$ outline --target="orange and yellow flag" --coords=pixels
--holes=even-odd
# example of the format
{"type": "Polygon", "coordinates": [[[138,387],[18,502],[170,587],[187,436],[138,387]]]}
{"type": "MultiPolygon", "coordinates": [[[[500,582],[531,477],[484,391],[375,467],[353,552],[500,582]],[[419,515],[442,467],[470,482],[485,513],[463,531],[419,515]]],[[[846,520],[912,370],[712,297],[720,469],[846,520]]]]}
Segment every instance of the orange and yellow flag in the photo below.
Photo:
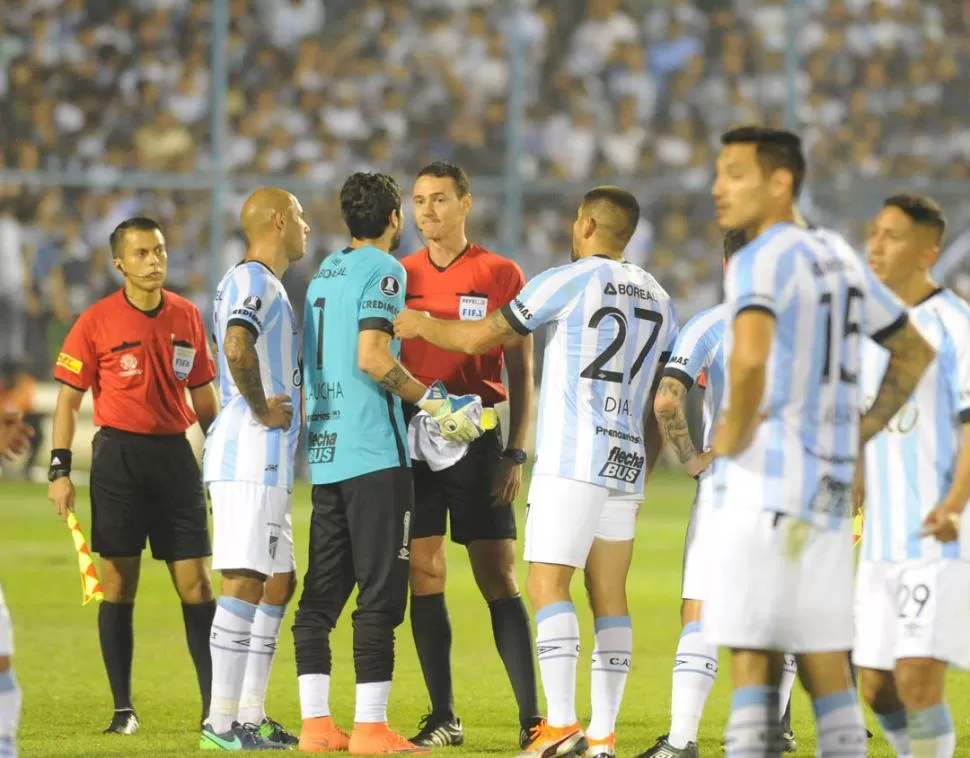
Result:
{"type": "Polygon", "coordinates": [[[91,553],[75,514],[73,511],[68,511],[67,524],[71,531],[75,549],[77,553],[82,586],[82,606],[93,600],[99,602],[103,601],[103,591],[91,553]]]}

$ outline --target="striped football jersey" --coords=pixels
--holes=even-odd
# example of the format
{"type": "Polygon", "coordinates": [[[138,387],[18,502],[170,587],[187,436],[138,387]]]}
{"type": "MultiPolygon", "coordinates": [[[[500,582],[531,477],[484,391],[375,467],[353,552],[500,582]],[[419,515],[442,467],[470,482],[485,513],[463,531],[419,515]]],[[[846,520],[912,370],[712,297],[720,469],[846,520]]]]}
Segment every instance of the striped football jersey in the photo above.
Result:
{"type": "Polygon", "coordinates": [[[725,308],[719,304],[696,315],[685,324],[678,337],[663,372],[665,376],[677,379],[689,390],[703,373],[707,377],[703,405],[703,449],[709,448],[715,422],[717,418],[723,397],[725,374],[723,343],[725,308]]]}
{"type": "Polygon", "coordinates": [[[299,341],[296,318],[282,283],[268,267],[257,261],[245,261],[232,267],[219,283],[214,305],[214,335],[218,349],[220,411],[206,437],[203,461],[204,478],[207,483],[217,481],[247,481],[275,487],[292,488],[294,461],[300,430],[300,386],[302,375],[299,356],[299,341]],[[242,326],[254,335],[263,389],[267,398],[285,394],[291,396],[295,416],[288,430],[269,429],[256,419],[244,397],[238,391],[225,358],[224,342],[228,326],[242,326]]]}
{"type": "MultiPolygon", "coordinates": [[[[937,352],[913,394],[886,427],[865,448],[866,498],[862,557],[874,561],[897,561],[948,558],[970,559],[970,510],[964,511],[960,540],[943,544],[931,537],[920,538],[923,520],[943,499],[951,486],[961,445],[963,424],[970,423],[970,306],[949,291],[940,289],[910,310],[910,319],[937,352]]],[[[876,395],[888,362],[888,351],[867,340],[863,352],[863,388],[866,405],[870,404],[876,395]]]]}
{"type": "Polygon", "coordinates": [[[550,324],[544,355],[537,430],[535,473],[582,481],[626,493],[637,494],[643,491],[645,459],[643,435],[645,412],[658,367],[664,365],[678,333],[678,325],[671,298],[648,272],[631,263],[595,256],[548,270],[531,280],[514,300],[501,310],[514,329],[525,336],[544,324],[550,324]]]}
{"type": "MultiPolygon", "coordinates": [[[[906,308],[876,277],[842,237],[830,231],[810,231],[791,224],[775,224],[732,257],[725,276],[726,322],[724,341],[725,365],[729,366],[734,339],[733,323],[740,313],[751,310],[769,313],[775,321],[775,332],[766,367],[766,384],[759,411],[764,417],[746,450],[717,464],[715,490],[719,505],[726,500],[796,517],[824,528],[836,528],[852,516],[851,487],[859,443],[861,338],[864,333],[881,342],[906,323],[906,308]]],[[[730,401],[730,372],[725,381],[725,403],[730,401]]]]}

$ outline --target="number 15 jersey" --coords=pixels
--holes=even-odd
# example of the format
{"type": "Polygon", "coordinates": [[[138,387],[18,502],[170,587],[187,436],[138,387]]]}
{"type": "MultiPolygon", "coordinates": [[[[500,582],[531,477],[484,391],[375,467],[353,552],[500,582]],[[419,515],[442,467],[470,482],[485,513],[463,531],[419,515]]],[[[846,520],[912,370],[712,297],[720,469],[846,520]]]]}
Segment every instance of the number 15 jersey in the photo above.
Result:
{"type": "Polygon", "coordinates": [[[633,264],[597,255],[549,270],[532,279],[502,311],[512,328],[525,336],[547,322],[550,326],[544,353],[537,432],[535,473],[586,482],[625,493],[640,494],[645,479],[644,418],[656,372],[667,360],[679,330],[671,298],[650,274],[633,264]]]}

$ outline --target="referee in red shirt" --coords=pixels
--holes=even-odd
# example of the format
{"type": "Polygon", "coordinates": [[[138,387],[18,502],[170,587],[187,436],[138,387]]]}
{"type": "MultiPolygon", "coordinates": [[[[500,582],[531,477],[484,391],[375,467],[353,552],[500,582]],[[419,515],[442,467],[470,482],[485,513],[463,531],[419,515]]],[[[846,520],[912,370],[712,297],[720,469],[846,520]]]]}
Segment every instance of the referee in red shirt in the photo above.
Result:
{"type": "Polygon", "coordinates": [[[140,726],[130,698],[133,643],[133,607],[139,576],[141,554],[149,541],[154,559],[166,561],[181,601],[189,650],[195,666],[203,701],[203,715],[208,712],[211,686],[210,629],[215,609],[207,559],[211,554],[204,494],[198,464],[184,432],[198,419],[204,433],[216,417],[218,401],[213,381],[215,370],[200,312],[192,302],[164,289],[167,267],[166,243],[158,223],[148,218],[128,218],[109,237],[115,267],[124,277],[124,287],[84,310],[70,331],[55,364],[54,377],[61,383],[53,423],[49,497],[62,519],[75,507],[75,488],[71,480],[71,454],[77,413],[87,389],[93,392],[95,433],[90,481],[92,550],[100,555],[104,600],[99,609],[98,625],[102,654],[114,700],[114,715],[105,733],[132,734],[140,726]],[[191,395],[191,409],[184,394],[187,388],[191,395]]]}
{"type": "MultiPolygon", "coordinates": [[[[452,636],[445,600],[446,556],[444,537],[449,513],[452,541],[466,546],[478,586],[489,606],[495,641],[517,700],[521,727],[520,744],[527,744],[531,728],[540,720],[529,618],[515,579],[515,548],[516,526],[513,504],[520,488],[525,445],[534,407],[533,349],[531,337],[509,348],[501,348],[476,356],[445,351],[419,339],[403,342],[401,362],[416,378],[427,383],[440,378],[453,394],[478,393],[486,407],[510,400],[510,427],[504,450],[498,429],[473,442],[464,458],[449,468],[433,473],[426,463],[413,461],[415,500],[411,547],[411,621],[413,636],[433,707],[410,742],[420,746],[461,745],[464,731],[454,709],[450,656],[452,636]],[[502,384],[503,362],[508,367],[509,391],[502,384]]],[[[409,306],[442,318],[479,319],[513,299],[524,285],[524,276],[516,263],[467,241],[464,224],[472,204],[468,177],[460,166],[438,161],[420,170],[413,192],[414,215],[428,247],[402,259],[407,275],[406,300],[409,306]]]]}

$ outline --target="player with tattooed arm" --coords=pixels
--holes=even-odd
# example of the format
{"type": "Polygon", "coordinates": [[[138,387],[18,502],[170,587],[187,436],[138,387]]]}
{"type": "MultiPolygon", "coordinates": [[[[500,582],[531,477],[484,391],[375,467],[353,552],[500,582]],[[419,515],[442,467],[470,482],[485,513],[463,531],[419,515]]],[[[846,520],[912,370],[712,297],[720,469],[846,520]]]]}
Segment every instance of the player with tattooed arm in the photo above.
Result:
{"type": "Polygon", "coordinates": [[[340,193],[341,213],[351,235],[351,245],[326,257],[311,280],[306,297],[303,348],[303,382],[310,472],[313,486],[308,567],[293,629],[303,726],[299,746],[302,752],[323,752],[343,749],[359,755],[426,752],[389,729],[386,711],[394,664],[394,630],[402,622],[407,602],[410,565],[410,527],[413,516],[413,483],[401,400],[414,404],[436,419],[443,439],[470,442],[483,434],[470,410],[481,411],[481,399],[473,395],[450,398],[438,380],[428,389],[400,364],[400,341],[393,338],[393,319],[404,306],[406,279],[404,267],[389,253],[399,246],[403,227],[401,192],[395,181],[384,174],[355,173],[345,183],[340,193]],[[352,618],[356,690],[355,724],[349,738],[333,721],[329,706],[331,664],[330,635],[355,585],[359,590],[352,618]]]}
{"type": "Polygon", "coordinates": [[[535,465],[529,493],[524,555],[529,564],[527,589],[536,617],[538,662],[548,710],[547,719],[534,728],[522,755],[526,758],[581,755],[609,758],[615,755],[615,725],[631,660],[632,630],[625,589],[632,553],[636,516],[645,481],[661,448],[652,399],[657,368],[665,363],[678,331],[672,300],[649,273],[623,259],[624,250],[636,228],[641,213],[635,197],[621,188],[603,185],[586,193],[573,226],[572,263],[549,270],[532,279],[515,299],[480,321],[440,320],[415,311],[404,312],[395,323],[395,333],[404,338],[418,337],[447,349],[476,354],[525,337],[544,324],[550,325],[540,393],[535,465]],[[575,569],[583,569],[594,618],[595,640],[591,671],[592,719],[584,732],[576,715],[576,671],[580,640],[578,620],[568,588],[575,569]]]}

